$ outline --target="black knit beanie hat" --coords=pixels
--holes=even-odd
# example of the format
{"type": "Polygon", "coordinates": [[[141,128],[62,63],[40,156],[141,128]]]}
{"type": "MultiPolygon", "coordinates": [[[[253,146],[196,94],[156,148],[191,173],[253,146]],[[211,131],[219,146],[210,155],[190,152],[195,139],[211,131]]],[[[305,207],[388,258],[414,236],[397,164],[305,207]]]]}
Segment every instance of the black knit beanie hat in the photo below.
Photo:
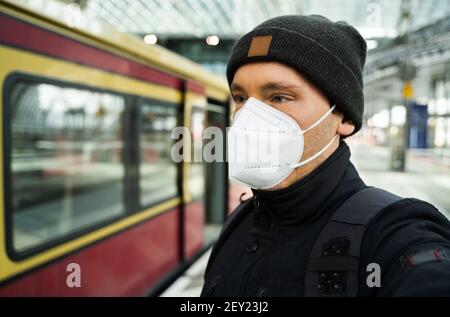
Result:
{"type": "Polygon", "coordinates": [[[361,127],[364,107],[363,84],[362,74],[367,50],[365,41],[356,29],[345,22],[333,22],[323,16],[313,15],[309,16],[293,15],[287,15],[273,18],[259,25],[241,38],[234,44],[227,67],[227,78],[230,85],[238,68],[247,63],[257,61],[277,61],[288,65],[297,70],[322,91],[344,116],[348,120],[352,121],[355,126],[354,135],[361,127]]]}

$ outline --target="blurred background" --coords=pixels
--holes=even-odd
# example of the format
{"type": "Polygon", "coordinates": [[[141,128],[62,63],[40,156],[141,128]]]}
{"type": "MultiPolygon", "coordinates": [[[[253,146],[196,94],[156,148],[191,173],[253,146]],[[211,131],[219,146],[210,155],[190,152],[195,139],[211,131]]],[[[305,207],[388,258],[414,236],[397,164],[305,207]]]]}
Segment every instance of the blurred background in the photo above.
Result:
{"type": "MultiPolygon", "coordinates": [[[[192,88],[203,96],[208,114],[192,110],[191,126],[214,125],[224,127],[229,112],[224,78],[227,60],[233,43],[258,24],[275,16],[289,14],[321,14],[334,21],[343,20],[355,26],[367,41],[368,52],[364,76],[365,107],[363,129],[349,140],[353,160],[366,184],[384,188],[404,197],[414,197],[433,203],[445,216],[450,217],[450,0],[86,0],[5,0],[3,15],[56,32],[85,45],[141,63],[172,75],[195,80],[207,88],[192,88]]],[[[206,250],[217,235],[225,213],[237,203],[237,196],[232,196],[234,203],[225,206],[226,181],[219,186],[214,179],[226,179],[223,166],[205,167],[197,165],[181,170],[169,158],[171,129],[182,121],[177,109],[175,104],[189,99],[168,92],[111,77],[105,82],[103,74],[75,70],[72,80],[77,86],[53,85],[51,81],[30,82],[28,77],[14,85],[9,92],[15,108],[11,133],[13,140],[11,205],[14,210],[14,229],[7,231],[14,240],[7,253],[25,258],[63,243],[97,229],[99,223],[111,224],[172,197],[186,197],[180,174],[190,179],[193,198],[201,197],[207,208],[220,206],[220,217],[199,216],[195,221],[206,222],[202,242],[185,253],[184,246],[195,240],[180,238],[174,257],[185,266],[201,245],[206,250]],[[140,139],[135,146],[136,153],[127,157],[126,137],[140,139]],[[141,121],[128,114],[129,103],[139,105],[141,121]],[[127,94],[145,94],[146,90],[152,99],[133,99],[127,94]],[[127,193],[141,193],[131,200],[120,198],[127,193]],[[131,87],[124,98],[114,92],[131,87]],[[104,90],[92,92],[95,83],[104,90]],[[132,125],[136,131],[124,124],[129,118],[132,125]],[[83,92],[84,79],[90,88],[83,92]],[[208,186],[219,190],[208,193],[208,186]],[[163,95],[166,103],[156,100],[163,95]]],[[[0,53],[10,57],[0,60],[6,70],[13,62],[19,65],[42,65],[45,76],[67,81],[71,68],[32,59],[27,55],[7,55],[6,48],[23,47],[20,41],[33,48],[28,51],[38,53],[38,44],[45,46],[48,39],[11,27],[13,22],[2,19],[0,33],[0,53]]],[[[102,56],[91,67],[132,77],[133,67],[102,56]]],[[[81,61],[82,50],[58,43],[47,55],[55,57],[54,52],[73,52],[68,63],[87,66],[91,61],[81,61]]],[[[194,269],[192,285],[189,275],[181,284],[193,287],[183,295],[198,295],[203,264],[194,269]]],[[[22,273],[35,265],[14,266],[6,255],[3,261],[0,253],[0,261],[6,277],[22,273]]],[[[155,271],[148,283],[153,288],[176,265],[169,261],[159,265],[171,269],[155,271]]],[[[159,84],[187,91],[190,84],[171,83],[166,77],[159,84]]],[[[196,226],[182,225],[180,235],[195,231],[196,226]]],[[[88,294],[109,294],[106,286],[88,294]]],[[[159,249],[162,255],[168,248],[158,244],[159,249]]],[[[48,263],[44,256],[38,263],[48,263]]]]}

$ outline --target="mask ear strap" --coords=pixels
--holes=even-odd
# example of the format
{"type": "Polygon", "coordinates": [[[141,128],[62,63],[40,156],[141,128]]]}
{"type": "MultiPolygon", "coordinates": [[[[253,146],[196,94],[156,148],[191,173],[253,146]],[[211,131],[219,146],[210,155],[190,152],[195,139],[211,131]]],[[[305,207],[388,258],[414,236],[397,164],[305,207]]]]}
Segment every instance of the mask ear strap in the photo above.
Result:
{"type": "Polygon", "coordinates": [[[310,162],[318,157],[324,153],[333,143],[339,135],[340,134],[336,134],[330,142],[321,150],[309,158],[301,162],[291,166],[292,167],[296,168],[304,165],[310,162]]]}
{"type": "Polygon", "coordinates": [[[322,117],[311,126],[302,132],[302,134],[303,134],[312,129],[318,125],[332,113],[336,106],[337,105],[333,105],[322,117]]]}

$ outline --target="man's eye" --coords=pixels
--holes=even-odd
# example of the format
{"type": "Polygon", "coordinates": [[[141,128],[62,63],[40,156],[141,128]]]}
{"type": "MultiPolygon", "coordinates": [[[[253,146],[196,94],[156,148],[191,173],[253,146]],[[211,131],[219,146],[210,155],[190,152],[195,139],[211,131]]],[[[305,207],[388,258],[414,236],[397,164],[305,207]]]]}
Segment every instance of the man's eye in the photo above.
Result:
{"type": "Polygon", "coordinates": [[[237,104],[240,104],[245,102],[246,100],[247,99],[243,96],[241,95],[238,95],[234,96],[234,99],[237,104]]]}
{"type": "Polygon", "coordinates": [[[285,97],[280,95],[276,95],[272,97],[271,101],[275,103],[282,103],[290,100],[285,97]]]}

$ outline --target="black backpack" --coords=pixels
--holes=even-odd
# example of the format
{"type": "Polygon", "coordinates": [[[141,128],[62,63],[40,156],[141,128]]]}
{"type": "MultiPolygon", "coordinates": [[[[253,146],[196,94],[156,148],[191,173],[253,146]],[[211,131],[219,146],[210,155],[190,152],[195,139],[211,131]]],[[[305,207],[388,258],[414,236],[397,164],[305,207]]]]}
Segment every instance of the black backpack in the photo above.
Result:
{"type": "MultiPolygon", "coordinates": [[[[372,187],[368,187],[350,196],[335,212],[319,234],[310,253],[307,266],[305,280],[305,296],[312,297],[354,297],[358,295],[359,283],[361,245],[367,228],[376,215],[386,207],[402,199],[401,198],[384,190],[372,187]]],[[[219,239],[213,249],[206,270],[205,276],[221,247],[235,228],[252,208],[253,199],[249,199],[241,204],[228,218],[223,228],[219,239]]]]}

